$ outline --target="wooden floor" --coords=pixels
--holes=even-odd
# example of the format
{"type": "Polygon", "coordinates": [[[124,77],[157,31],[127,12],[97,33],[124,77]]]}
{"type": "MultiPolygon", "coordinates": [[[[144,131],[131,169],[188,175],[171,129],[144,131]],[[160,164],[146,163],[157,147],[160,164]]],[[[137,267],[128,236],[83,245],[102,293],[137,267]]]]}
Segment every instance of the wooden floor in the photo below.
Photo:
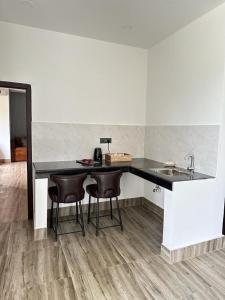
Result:
{"type": "MultiPolygon", "coordinates": [[[[97,300],[106,299],[134,299],[225,299],[225,250],[219,251],[173,265],[168,264],[159,256],[162,237],[162,222],[160,218],[140,206],[138,207],[130,207],[122,210],[124,225],[124,233],[118,228],[111,228],[100,232],[100,236],[96,238],[94,229],[92,225],[86,226],[86,234],[85,239],[80,233],[61,236],[56,243],[50,230],[46,240],[34,241],[32,223],[28,221],[0,222],[0,300],[28,299],[35,300],[49,299],[53,300],[74,299],[93,299],[97,300]]],[[[105,226],[108,221],[102,221],[105,226]]],[[[10,183],[10,190],[14,186],[10,183]]],[[[1,201],[5,198],[1,196],[1,201]]]]}
{"type": "Polygon", "coordinates": [[[17,221],[18,220],[26,220],[28,215],[27,210],[27,181],[26,177],[27,175],[26,166],[26,162],[16,162],[14,163],[10,163],[0,164],[0,221],[1,223],[17,221]]]}

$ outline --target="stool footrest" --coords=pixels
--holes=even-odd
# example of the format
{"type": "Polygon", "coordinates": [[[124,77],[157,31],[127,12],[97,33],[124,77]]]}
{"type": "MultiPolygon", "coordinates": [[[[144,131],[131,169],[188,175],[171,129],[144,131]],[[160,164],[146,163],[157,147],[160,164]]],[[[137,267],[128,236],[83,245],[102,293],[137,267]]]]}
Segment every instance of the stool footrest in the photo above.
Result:
{"type": "Polygon", "coordinates": [[[73,215],[65,216],[61,216],[61,219],[59,219],[59,203],[57,203],[56,214],[54,219],[53,212],[54,207],[53,204],[54,204],[52,200],[51,215],[51,217],[50,226],[55,234],[55,239],[57,240],[58,235],[68,234],[73,233],[82,232],[84,237],[85,235],[85,230],[83,218],[83,214],[82,210],[81,201],[76,205],[76,217],[75,219],[73,215]],[[60,228],[60,231],[62,232],[58,232],[58,228],[60,224],[61,223],[65,223],[65,222],[69,223],[71,222],[75,223],[81,227],[81,229],[64,232],[63,233],[63,228],[60,228]],[[78,214],[78,205],[79,203],[80,212],[79,216],[78,214]],[[65,219],[62,218],[65,217],[65,219]]]}
{"type": "MultiPolygon", "coordinates": [[[[122,226],[120,224],[116,224],[114,225],[105,226],[101,227],[98,227],[99,230],[112,227],[117,227],[122,226]]],[[[95,227],[96,227],[96,224],[92,223],[94,222],[89,222],[95,227]]]]}
{"type": "MultiPolygon", "coordinates": [[[[104,215],[100,215],[99,218],[104,217],[111,216],[111,214],[108,214],[104,215]]],[[[96,219],[96,216],[93,216],[88,219],[96,219]]],[[[117,217],[112,216],[115,218],[117,217]]]]}
{"type": "Polygon", "coordinates": [[[121,227],[121,231],[123,231],[123,227],[120,209],[119,204],[118,196],[115,196],[116,200],[116,205],[118,216],[118,218],[113,215],[112,201],[112,197],[109,198],[110,202],[110,214],[107,213],[107,214],[100,215],[99,208],[99,199],[97,196],[97,201],[94,206],[94,213],[91,213],[91,194],[90,192],[91,184],[87,190],[87,191],[89,194],[88,213],[87,223],[92,223],[92,225],[94,225],[96,229],[96,236],[98,236],[98,233],[100,229],[108,228],[111,227],[115,227],[119,226],[121,227]],[[111,217],[112,222],[110,223],[113,225],[105,226],[101,227],[99,224],[100,218],[102,218],[103,217],[111,217]],[[91,220],[93,220],[93,219],[97,220],[93,223],[91,220]],[[115,221],[117,222],[113,222],[113,219],[117,220],[115,221]]]}
{"type": "MultiPolygon", "coordinates": [[[[76,230],[78,231],[74,231],[59,233],[57,231],[57,236],[60,235],[68,234],[75,233],[82,232],[82,230],[76,230]]],[[[53,230],[56,234],[55,228],[53,226],[53,230]]]]}
{"type": "Polygon", "coordinates": [[[73,219],[59,220],[58,219],[58,223],[69,222],[78,220],[76,218],[74,219],[73,217],[73,219]]]}
{"type": "MultiPolygon", "coordinates": [[[[74,230],[76,231],[65,232],[64,234],[64,232],[58,233],[57,231],[57,235],[61,235],[73,233],[82,232],[82,230],[74,230]]],[[[53,224],[52,228],[54,232],[55,234],[56,232],[56,230],[54,225],[53,224]]],[[[81,221],[78,222],[82,229],[82,224],[79,222],[81,221]]],[[[63,221],[59,221],[58,223],[65,222],[63,221]]],[[[75,218],[74,220],[76,220],[75,218]]]]}
{"type": "MultiPolygon", "coordinates": [[[[113,227],[121,226],[121,224],[117,217],[116,218],[113,214],[113,220],[114,218],[117,222],[117,224],[115,224],[103,227],[98,227],[98,229],[102,229],[106,228],[113,227]]],[[[96,224],[91,221],[89,222],[96,227],[96,224]]],[[[112,216],[110,215],[101,215],[103,216],[99,216],[99,217],[112,216]]],[[[96,219],[96,217],[92,217],[89,219],[96,219]]]]}

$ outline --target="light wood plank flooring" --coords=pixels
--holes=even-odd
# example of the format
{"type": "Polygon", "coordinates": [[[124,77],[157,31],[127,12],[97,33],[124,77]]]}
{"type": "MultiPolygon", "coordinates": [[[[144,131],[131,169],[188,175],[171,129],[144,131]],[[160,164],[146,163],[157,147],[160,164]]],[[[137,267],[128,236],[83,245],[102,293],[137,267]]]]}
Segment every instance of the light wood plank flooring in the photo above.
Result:
{"type": "MultiPolygon", "coordinates": [[[[111,228],[100,232],[100,236],[96,238],[94,229],[92,225],[86,226],[86,234],[85,239],[80,233],[62,236],[55,243],[51,229],[48,233],[48,239],[34,241],[33,228],[32,222],[22,220],[27,218],[26,193],[26,168],[24,162],[10,165],[0,165],[0,202],[2,210],[0,208],[0,300],[7,300],[22,299],[39,300],[46,299],[50,300],[77,299],[92,299],[96,300],[107,299],[117,300],[128,299],[225,299],[225,249],[183,262],[172,265],[167,264],[160,256],[160,249],[162,237],[162,220],[156,215],[152,213],[145,207],[137,206],[122,209],[122,213],[124,225],[124,233],[118,228],[111,228]]],[[[108,225],[108,220],[102,220],[103,225],[108,225]]],[[[72,224],[67,224],[64,229],[69,229],[72,224]]]]}
{"type": "MultiPolygon", "coordinates": [[[[219,251],[173,265],[168,264],[159,256],[162,236],[162,223],[161,219],[141,206],[122,209],[124,225],[124,232],[122,233],[119,228],[112,228],[102,231],[97,239],[92,225],[86,226],[86,234],[85,239],[80,233],[61,236],[56,243],[50,230],[48,234],[48,239],[44,240],[34,241],[32,223],[28,221],[22,221],[0,224],[0,299],[29,299],[33,300],[50,299],[94,299],[98,300],[105,299],[212,299],[225,299],[225,250],[219,251]]],[[[106,225],[108,221],[102,221],[106,225]]]]}
{"type": "Polygon", "coordinates": [[[28,215],[27,210],[27,181],[26,177],[27,175],[26,166],[26,162],[16,162],[14,163],[10,163],[0,164],[0,221],[1,223],[17,221],[18,220],[26,220],[28,215]]]}

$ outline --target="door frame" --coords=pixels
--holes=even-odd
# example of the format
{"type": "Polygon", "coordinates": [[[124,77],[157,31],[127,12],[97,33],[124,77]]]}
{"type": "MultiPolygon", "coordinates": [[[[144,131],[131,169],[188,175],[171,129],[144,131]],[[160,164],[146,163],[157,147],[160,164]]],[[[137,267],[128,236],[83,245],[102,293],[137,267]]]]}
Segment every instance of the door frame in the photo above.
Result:
{"type": "Polygon", "coordinates": [[[0,81],[0,87],[4,88],[15,89],[22,89],[26,91],[26,116],[27,138],[27,185],[28,207],[28,219],[33,219],[33,185],[32,156],[32,104],[31,89],[31,85],[29,84],[12,82],[4,81],[0,81]]]}

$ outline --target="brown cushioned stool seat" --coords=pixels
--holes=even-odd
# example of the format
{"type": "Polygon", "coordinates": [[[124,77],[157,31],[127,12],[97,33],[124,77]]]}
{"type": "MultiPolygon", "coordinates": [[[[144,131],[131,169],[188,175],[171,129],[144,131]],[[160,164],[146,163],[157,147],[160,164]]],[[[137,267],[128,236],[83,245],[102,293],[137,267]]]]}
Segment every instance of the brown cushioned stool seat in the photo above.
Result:
{"type": "Polygon", "coordinates": [[[106,172],[95,172],[91,173],[91,177],[96,180],[97,184],[91,184],[86,187],[86,191],[89,195],[88,214],[88,224],[93,217],[96,220],[96,224],[92,223],[96,228],[96,234],[98,237],[99,230],[105,228],[119,226],[121,227],[121,230],[123,230],[123,226],[122,221],[121,214],[119,206],[118,196],[120,195],[120,179],[123,173],[119,170],[114,171],[106,172]],[[106,215],[99,215],[99,197],[104,199],[109,198],[110,200],[110,214],[106,215]],[[99,227],[99,217],[106,217],[110,216],[112,220],[114,218],[117,222],[117,224],[103,227],[99,227]],[[90,216],[91,204],[91,197],[97,198],[96,212],[96,216],[92,217],[90,216]],[[113,215],[112,204],[112,198],[116,197],[116,203],[118,215],[118,219],[113,215]]]}
{"type": "Polygon", "coordinates": [[[78,232],[82,232],[84,236],[85,234],[81,201],[84,199],[85,192],[83,188],[83,183],[87,176],[86,172],[85,174],[71,175],[53,175],[49,178],[57,185],[55,186],[49,187],[48,192],[52,202],[51,208],[50,227],[52,227],[55,233],[55,238],[57,241],[58,235],[71,233],[78,232]],[[72,219],[68,220],[59,221],[59,203],[76,203],[76,219],[72,219]],[[79,223],[81,227],[81,230],[74,231],[70,232],[58,233],[58,226],[60,222],[71,221],[76,221],[76,223],[79,223]],[[56,211],[54,219],[53,214],[54,203],[56,203],[56,211]],[[80,212],[78,216],[78,204],[80,212]]]}

